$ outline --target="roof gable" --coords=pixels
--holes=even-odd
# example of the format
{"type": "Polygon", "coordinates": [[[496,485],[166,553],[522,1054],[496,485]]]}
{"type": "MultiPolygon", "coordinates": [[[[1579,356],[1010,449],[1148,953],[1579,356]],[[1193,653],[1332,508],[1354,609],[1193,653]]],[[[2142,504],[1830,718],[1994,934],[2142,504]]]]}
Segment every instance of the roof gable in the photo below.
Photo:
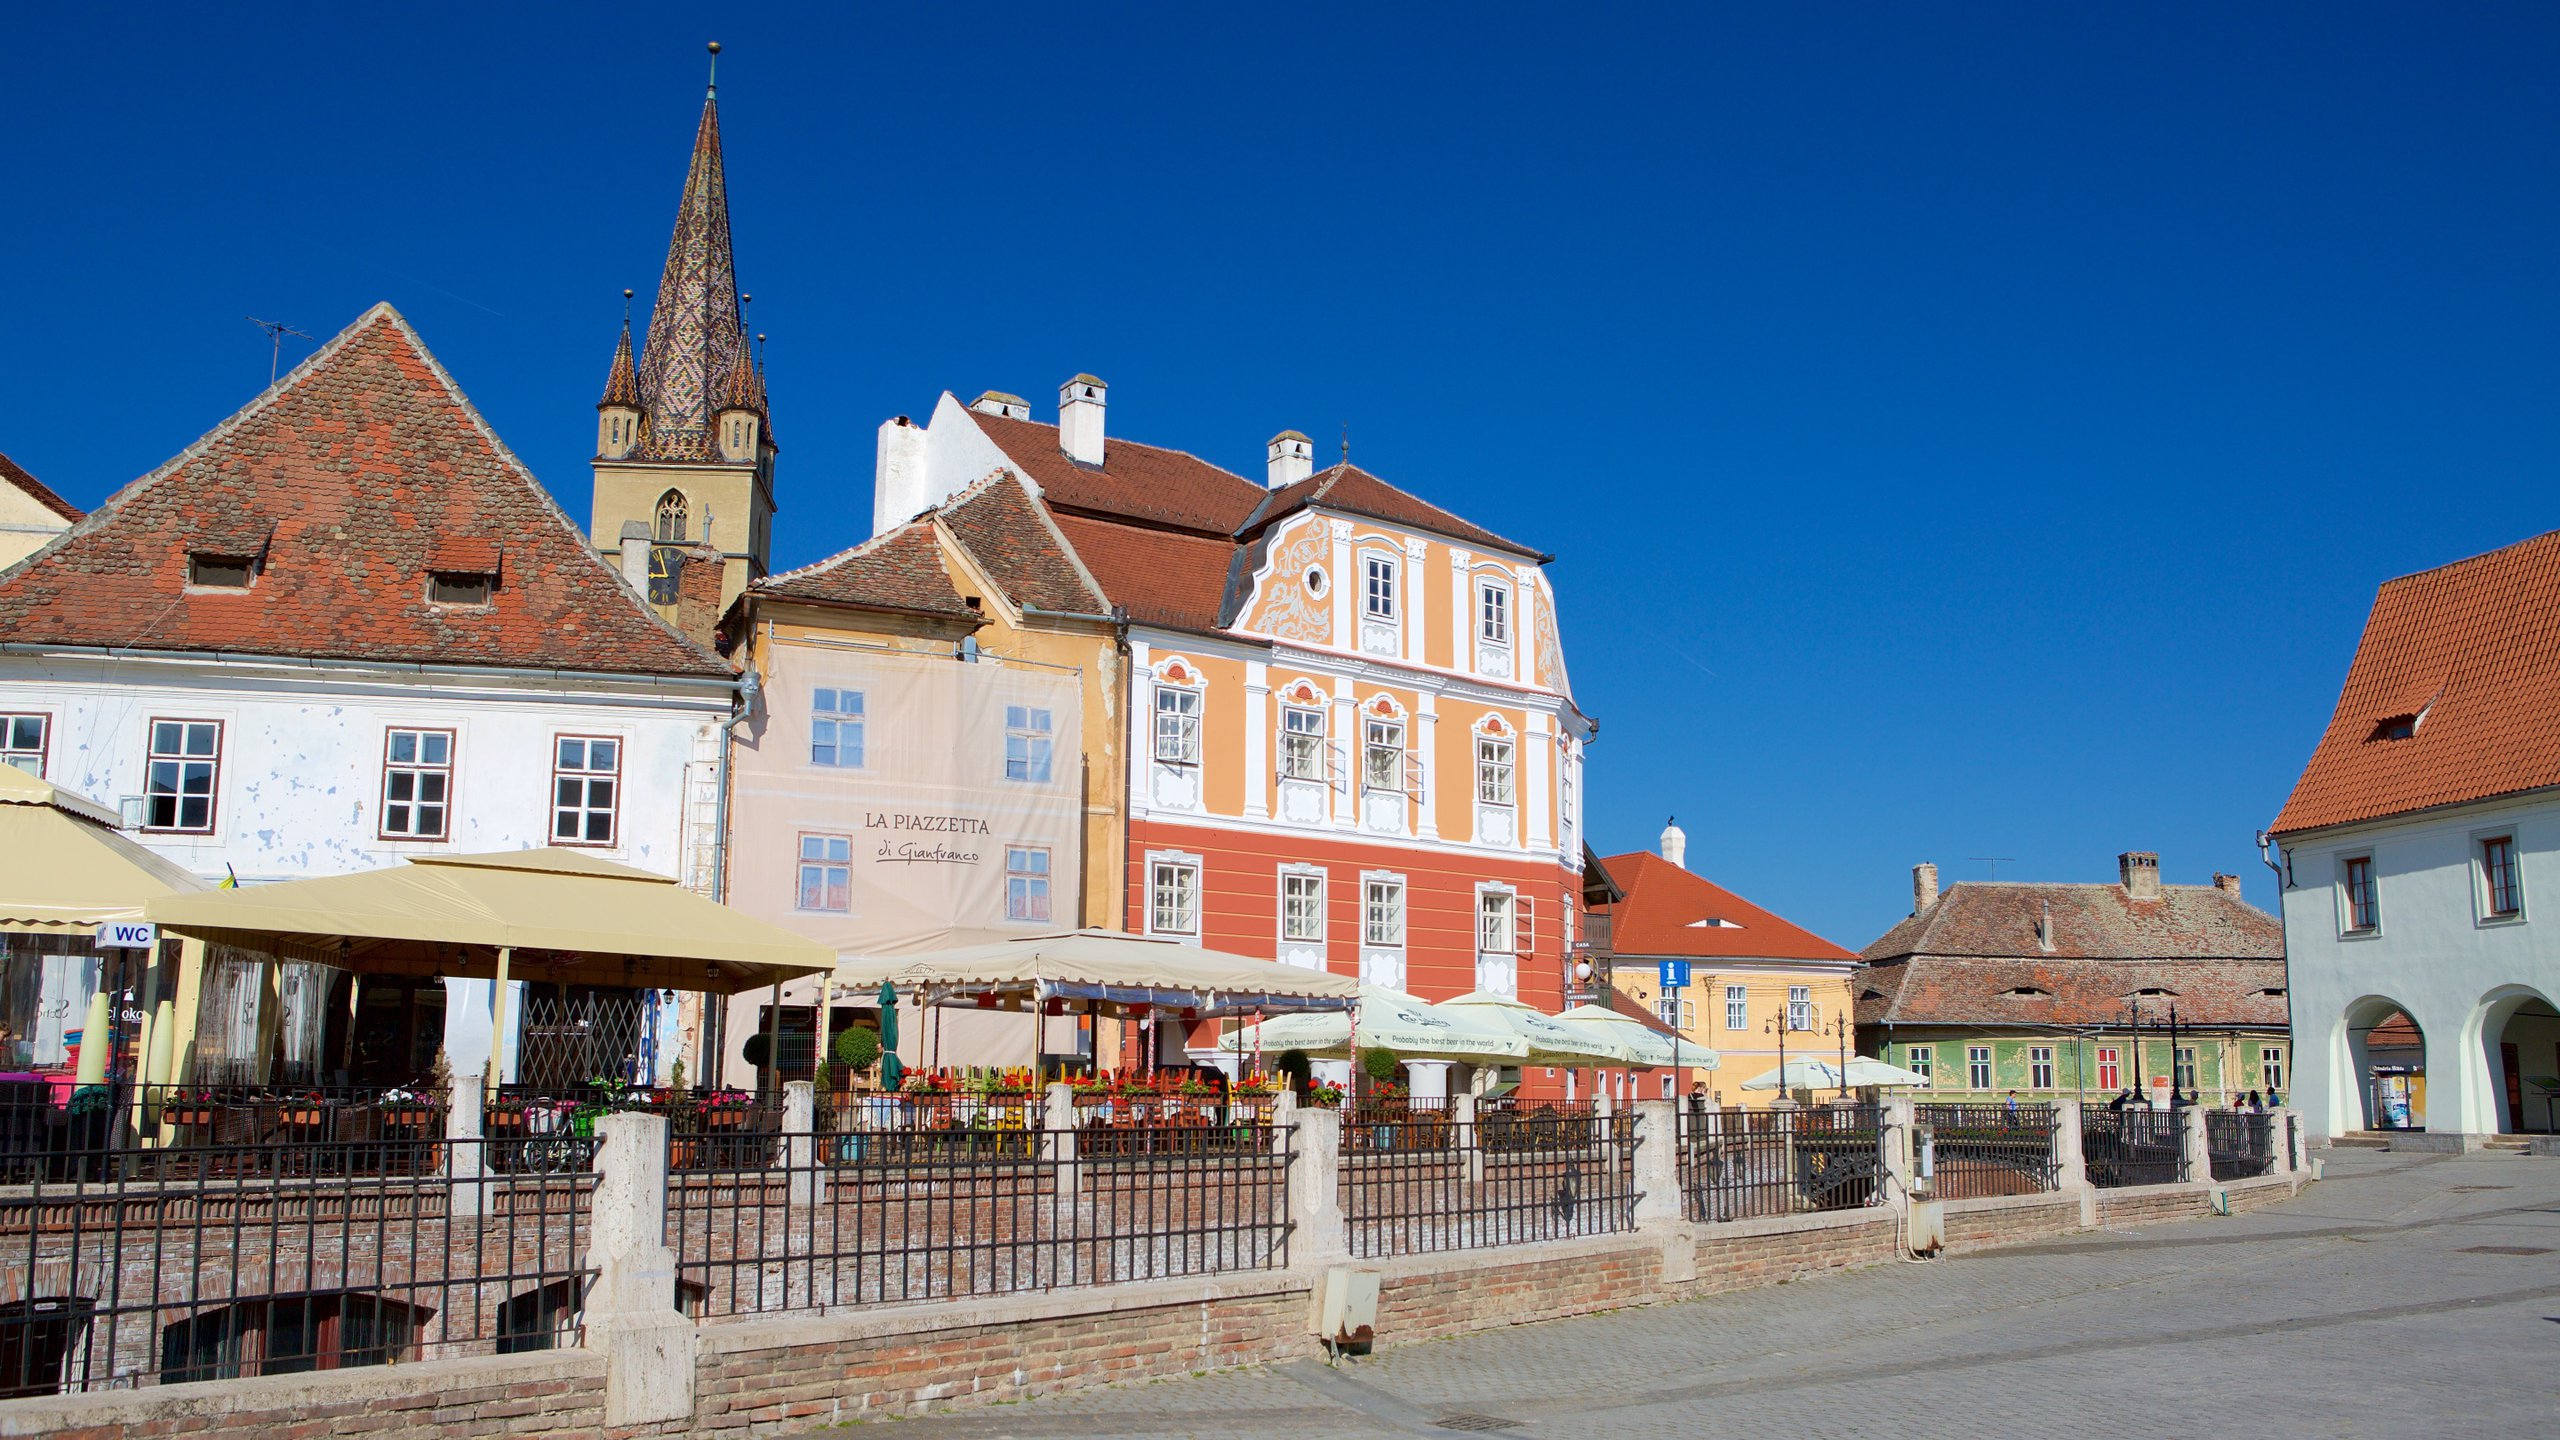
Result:
{"type": "Polygon", "coordinates": [[[1107,610],[1109,602],[1047,513],[1017,474],[1002,470],[940,510],[943,527],[1016,605],[1058,613],[1091,614],[1107,610]]]}
{"type": "Polygon", "coordinates": [[[1673,957],[1853,961],[1853,953],[1647,851],[1605,858],[1607,873],[1626,889],[1625,899],[1610,905],[1612,952],[1622,957],[1673,957]]]}
{"type": "Polygon", "coordinates": [[[0,482],[25,494],[37,503],[66,521],[78,522],[85,514],[4,454],[0,454],[0,482]]]}
{"type": "Polygon", "coordinates": [[[2548,723],[2560,701],[2560,532],[2553,531],[2477,557],[2388,581],[2378,591],[2331,720],[2274,824],[2279,835],[2560,785],[2560,731],[2548,723]]]}
{"type": "Polygon", "coordinates": [[[814,564],[757,581],[751,592],[761,596],[911,613],[972,622],[979,617],[959,595],[930,522],[911,522],[814,564]]]}

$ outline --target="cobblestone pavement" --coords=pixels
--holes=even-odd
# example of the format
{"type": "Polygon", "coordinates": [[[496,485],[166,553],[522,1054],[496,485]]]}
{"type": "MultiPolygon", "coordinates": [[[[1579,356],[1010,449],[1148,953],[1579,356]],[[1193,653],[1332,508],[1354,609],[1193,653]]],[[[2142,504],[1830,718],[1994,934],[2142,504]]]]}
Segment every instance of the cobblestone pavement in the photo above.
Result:
{"type": "Polygon", "coordinates": [[[1398,1347],[1332,1369],[1314,1361],[1119,1386],[882,1425],[902,1440],[1087,1436],[1300,1440],[1487,1433],[1525,1437],[1821,1437],[2174,1435],[2512,1437],[2560,1434],[2560,1161],[2514,1156],[2436,1156],[2340,1150],[2328,1154],[2328,1180],[2283,1206],[2242,1216],[2096,1234],[1923,1264],[1885,1265],[1768,1288],[1398,1347]]]}

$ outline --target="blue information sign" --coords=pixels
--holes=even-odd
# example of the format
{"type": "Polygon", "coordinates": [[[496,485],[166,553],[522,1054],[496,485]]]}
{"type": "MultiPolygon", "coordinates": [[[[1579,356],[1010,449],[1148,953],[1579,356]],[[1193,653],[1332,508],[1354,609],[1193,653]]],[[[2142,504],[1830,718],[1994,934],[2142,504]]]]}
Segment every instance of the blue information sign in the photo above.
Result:
{"type": "Polygon", "coordinates": [[[1662,988],[1668,990],[1686,988],[1691,982],[1691,962],[1687,960],[1664,960],[1659,962],[1659,981],[1662,988]]]}

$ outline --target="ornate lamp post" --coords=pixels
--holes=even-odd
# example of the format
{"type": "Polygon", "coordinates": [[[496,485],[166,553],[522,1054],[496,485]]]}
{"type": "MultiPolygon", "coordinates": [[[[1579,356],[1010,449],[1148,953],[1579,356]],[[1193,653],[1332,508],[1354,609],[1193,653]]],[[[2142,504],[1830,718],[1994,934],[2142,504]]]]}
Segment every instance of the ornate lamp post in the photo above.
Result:
{"type": "Polygon", "coordinates": [[[1790,1010],[1783,1010],[1764,1025],[1764,1033],[1773,1033],[1778,1037],[1779,1077],[1779,1095],[1781,1100],[1792,1102],[1786,1067],[1786,1037],[1791,1025],[1792,1015],[1790,1010]]]}

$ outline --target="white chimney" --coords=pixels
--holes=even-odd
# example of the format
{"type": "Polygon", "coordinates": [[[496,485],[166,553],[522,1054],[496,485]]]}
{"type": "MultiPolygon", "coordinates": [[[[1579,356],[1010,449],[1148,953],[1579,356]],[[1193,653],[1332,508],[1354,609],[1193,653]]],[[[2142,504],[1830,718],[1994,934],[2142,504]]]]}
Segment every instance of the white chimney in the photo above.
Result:
{"type": "Polygon", "coordinates": [[[933,503],[928,497],[929,478],[926,451],[927,430],[901,414],[879,428],[876,454],[873,535],[877,536],[902,525],[933,503]]]}
{"type": "Polygon", "coordinates": [[[1104,415],[1106,384],[1091,374],[1079,374],[1060,388],[1059,441],[1061,449],[1075,462],[1099,467],[1105,464],[1105,436],[1104,415]]]}
{"type": "Polygon", "coordinates": [[[1312,472],[1312,448],[1310,440],[1300,432],[1288,429],[1273,437],[1268,446],[1268,488],[1276,490],[1309,478],[1312,472]]]}
{"type": "Polygon", "coordinates": [[[969,405],[971,410],[1008,419],[1027,421],[1031,419],[1031,408],[1028,401],[1009,393],[990,390],[983,393],[969,405]]]}
{"type": "Polygon", "coordinates": [[[642,520],[625,521],[618,539],[620,568],[624,581],[636,592],[645,597],[649,587],[649,563],[648,554],[652,537],[650,527],[642,520]]]}
{"type": "Polygon", "coordinates": [[[1676,817],[1667,823],[1659,838],[1660,852],[1665,860],[1677,867],[1685,869],[1685,852],[1686,836],[1684,831],[1676,825],[1676,817]]]}
{"type": "Polygon", "coordinates": [[[1924,862],[1913,866],[1912,877],[1914,901],[1913,914],[1917,915],[1926,911],[1937,901],[1939,893],[1939,881],[1937,868],[1933,862],[1924,862]]]}

